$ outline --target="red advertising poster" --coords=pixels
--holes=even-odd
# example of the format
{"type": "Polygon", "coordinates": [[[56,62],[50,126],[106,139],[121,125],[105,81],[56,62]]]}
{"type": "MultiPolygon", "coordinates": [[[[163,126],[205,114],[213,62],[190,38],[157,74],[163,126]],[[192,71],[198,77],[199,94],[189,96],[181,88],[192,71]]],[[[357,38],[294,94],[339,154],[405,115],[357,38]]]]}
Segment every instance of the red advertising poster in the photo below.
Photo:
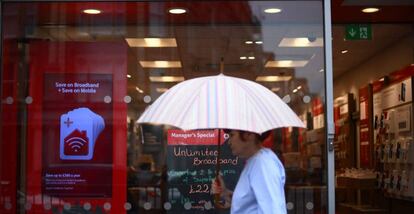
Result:
{"type": "Polygon", "coordinates": [[[46,73],[44,77],[43,104],[43,154],[47,154],[43,157],[42,175],[43,179],[42,188],[44,195],[63,197],[111,197],[112,171],[112,104],[108,101],[112,96],[112,74],[74,73],[63,74],[55,73],[46,73]]]}
{"type": "Polygon", "coordinates": [[[32,101],[27,107],[27,154],[25,158],[26,162],[26,201],[32,205],[28,213],[50,213],[54,210],[63,210],[63,204],[72,204],[75,211],[77,204],[90,203],[92,212],[125,213],[126,193],[127,188],[126,165],[127,125],[126,127],[127,108],[124,98],[127,93],[127,45],[119,42],[64,42],[34,41],[30,44],[29,69],[30,73],[28,93],[32,101]],[[50,207],[49,211],[45,211],[45,207],[50,207]]]}
{"type": "MultiPolygon", "coordinates": [[[[218,137],[218,130],[197,130],[193,131],[173,130],[168,130],[168,145],[217,145],[218,137]]],[[[223,144],[225,139],[229,138],[228,134],[222,133],[220,137],[220,144],[223,144]]]]}
{"type": "Polygon", "coordinates": [[[317,115],[323,114],[323,106],[322,101],[320,97],[318,97],[312,100],[312,112],[314,116],[319,116],[317,115]]]}
{"type": "Polygon", "coordinates": [[[313,124],[313,128],[316,129],[323,128],[324,126],[324,106],[321,98],[320,97],[316,97],[316,98],[312,100],[312,106],[313,124]]]}
{"type": "Polygon", "coordinates": [[[372,106],[371,85],[366,86],[366,87],[359,89],[359,98],[360,120],[359,134],[360,138],[360,168],[371,168],[371,161],[372,157],[371,152],[372,148],[372,143],[371,136],[372,128],[370,124],[371,118],[370,114],[372,106]]]}
{"type": "MultiPolygon", "coordinates": [[[[340,107],[338,106],[334,106],[334,117],[335,129],[335,133],[339,133],[340,131],[340,127],[338,123],[337,122],[340,118],[340,107]]],[[[337,134],[334,136],[337,137],[337,134]]]]}
{"type": "Polygon", "coordinates": [[[17,142],[19,137],[18,132],[18,111],[19,113],[17,98],[18,64],[17,60],[18,50],[17,41],[4,39],[3,42],[3,56],[2,54],[3,67],[1,80],[2,88],[0,120],[2,121],[2,124],[0,132],[1,137],[0,150],[0,179],[1,183],[0,192],[2,199],[0,202],[0,213],[7,214],[17,213],[16,206],[17,190],[16,192],[17,184],[17,167],[18,165],[16,159],[18,148],[17,142]]]}

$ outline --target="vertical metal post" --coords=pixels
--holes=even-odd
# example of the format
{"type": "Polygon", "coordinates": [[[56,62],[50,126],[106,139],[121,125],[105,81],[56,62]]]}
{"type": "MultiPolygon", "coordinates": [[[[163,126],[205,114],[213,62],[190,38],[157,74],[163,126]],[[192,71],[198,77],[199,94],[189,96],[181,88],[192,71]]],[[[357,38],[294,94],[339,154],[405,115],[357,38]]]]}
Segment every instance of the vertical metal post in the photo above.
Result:
{"type": "Polygon", "coordinates": [[[325,46],[324,44],[325,52],[325,99],[326,103],[325,107],[326,117],[326,138],[327,146],[326,144],[327,164],[327,174],[328,196],[328,214],[335,214],[335,177],[334,154],[333,143],[334,133],[333,110],[333,81],[332,48],[332,36],[331,13],[331,0],[324,0],[324,38],[325,46]]]}
{"type": "MultiPolygon", "coordinates": [[[[3,19],[2,15],[2,7],[3,2],[4,1],[0,0],[0,41],[1,39],[0,44],[0,83],[2,82],[3,76],[3,51],[2,47],[3,43],[3,27],[2,23],[3,19]]],[[[0,89],[0,95],[2,95],[3,88],[1,86],[0,89]]],[[[0,111],[2,110],[0,104],[0,111]]]]}

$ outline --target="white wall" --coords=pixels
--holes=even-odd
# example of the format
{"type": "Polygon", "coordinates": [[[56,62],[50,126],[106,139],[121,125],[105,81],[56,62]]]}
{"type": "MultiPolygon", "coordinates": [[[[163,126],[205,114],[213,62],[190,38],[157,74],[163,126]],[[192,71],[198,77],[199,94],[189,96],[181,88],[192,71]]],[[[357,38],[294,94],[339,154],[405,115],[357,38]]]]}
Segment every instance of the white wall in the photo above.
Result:
{"type": "Polygon", "coordinates": [[[405,37],[391,46],[372,57],[366,62],[334,79],[334,97],[338,97],[347,93],[352,93],[358,98],[358,89],[367,85],[367,84],[379,79],[384,76],[392,72],[414,63],[414,37],[412,34],[405,37]]]}

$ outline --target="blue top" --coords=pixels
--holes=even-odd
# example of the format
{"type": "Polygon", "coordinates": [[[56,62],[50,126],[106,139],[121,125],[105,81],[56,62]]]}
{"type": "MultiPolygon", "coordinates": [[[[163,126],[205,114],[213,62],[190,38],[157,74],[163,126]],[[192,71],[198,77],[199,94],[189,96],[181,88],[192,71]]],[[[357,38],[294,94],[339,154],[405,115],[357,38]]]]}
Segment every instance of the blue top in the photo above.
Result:
{"type": "Polygon", "coordinates": [[[285,178],[285,172],[282,164],[272,150],[266,148],[262,148],[253,156],[248,159],[239,179],[232,197],[231,214],[287,214],[284,190],[285,178]]]}

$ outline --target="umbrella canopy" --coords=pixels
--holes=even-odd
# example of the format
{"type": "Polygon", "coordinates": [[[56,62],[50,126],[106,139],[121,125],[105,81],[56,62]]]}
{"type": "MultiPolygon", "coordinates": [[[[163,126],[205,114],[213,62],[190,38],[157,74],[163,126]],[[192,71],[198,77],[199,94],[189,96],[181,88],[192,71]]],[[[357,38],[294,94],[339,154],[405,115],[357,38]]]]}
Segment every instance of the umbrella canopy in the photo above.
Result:
{"type": "Polygon", "coordinates": [[[304,124],[290,108],[275,94],[264,86],[251,81],[239,78],[231,77],[220,74],[221,75],[197,78],[185,81],[174,86],[157,99],[153,104],[148,107],[138,120],[138,123],[165,124],[174,126],[184,130],[205,129],[230,129],[247,131],[260,134],[269,130],[282,127],[305,127],[304,124]]]}

